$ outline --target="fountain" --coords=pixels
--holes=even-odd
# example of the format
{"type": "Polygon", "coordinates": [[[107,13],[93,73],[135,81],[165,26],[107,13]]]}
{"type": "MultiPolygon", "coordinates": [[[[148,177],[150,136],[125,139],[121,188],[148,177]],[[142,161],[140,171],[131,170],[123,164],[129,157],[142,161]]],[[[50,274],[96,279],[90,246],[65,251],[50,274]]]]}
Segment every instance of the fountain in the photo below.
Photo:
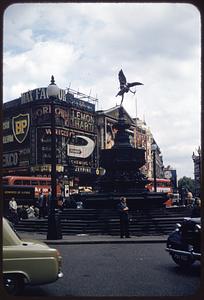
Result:
{"type": "MultiPolygon", "coordinates": [[[[128,206],[131,208],[136,208],[140,209],[143,208],[162,207],[167,197],[165,193],[154,192],[150,192],[144,187],[147,185],[148,181],[147,177],[139,170],[145,163],[145,149],[132,148],[127,130],[130,126],[127,123],[124,117],[124,110],[122,104],[124,93],[128,91],[124,89],[124,86],[121,86],[121,90],[122,100],[119,109],[119,117],[116,125],[117,133],[116,133],[114,146],[110,149],[102,149],[100,155],[100,167],[105,168],[105,174],[99,177],[98,181],[96,183],[96,191],[90,194],[82,195],[82,199],[85,208],[115,208],[121,196],[125,196],[127,198],[128,206]]],[[[131,86],[134,84],[142,84],[140,83],[132,83],[131,86]]],[[[119,80],[121,74],[119,72],[119,80]]],[[[123,84],[124,82],[124,76],[123,78],[123,84]]]]}

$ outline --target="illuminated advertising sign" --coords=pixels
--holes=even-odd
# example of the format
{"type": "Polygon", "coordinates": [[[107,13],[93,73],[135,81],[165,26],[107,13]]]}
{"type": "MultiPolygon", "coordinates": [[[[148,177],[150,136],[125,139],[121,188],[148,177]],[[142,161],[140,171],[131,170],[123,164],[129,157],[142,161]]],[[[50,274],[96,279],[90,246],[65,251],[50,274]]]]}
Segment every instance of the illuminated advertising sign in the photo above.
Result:
{"type": "Polygon", "coordinates": [[[21,149],[10,152],[4,152],[3,154],[3,158],[2,160],[4,169],[5,168],[20,167],[24,167],[29,166],[30,162],[30,148],[23,148],[25,149],[21,149]]]}
{"type": "Polygon", "coordinates": [[[29,133],[28,135],[30,128],[30,114],[28,113],[20,113],[16,112],[15,114],[11,116],[3,122],[3,146],[4,144],[7,150],[12,150],[19,146],[23,146],[23,147],[28,144],[29,140],[29,133]]]}
{"type": "MultiPolygon", "coordinates": [[[[65,128],[56,128],[55,132],[56,134],[56,156],[58,163],[64,166],[68,165],[68,160],[73,165],[75,172],[84,173],[91,173],[93,168],[96,168],[96,135],[92,134],[84,133],[78,131],[72,130],[65,128]]],[[[46,127],[38,127],[37,130],[37,163],[43,165],[47,164],[51,164],[51,129],[46,127]]]]}
{"type": "Polygon", "coordinates": [[[30,124],[30,118],[29,114],[20,114],[17,116],[12,118],[12,125],[13,133],[15,137],[16,140],[20,143],[22,143],[25,139],[27,136],[29,130],[30,124]]]}
{"type": "Polygon", "coordinates": [[[75,169],[75,172],[84,173],[90,173],[94,172],[95,168],[97,167],[96,162],[97,156],[96,158],[97,153],[96,148],[97,141],[95,140],[97,139],[96,135],[86,134],[88,133],[84,134],[77,132],[76,131],[67,147],[67,154],[69,158],[75,169]]]}
{"type": "MultiPolygon", "coordinates": [[[[21,94],[21,104],[23,104],[38,100],[44,100],[49,98],[47,92],[47,88],[45,87],[41,87],[43,88],[38,88],[21,94]]],[[[65,100],[65,90],[61,89],[60,88],[59,96],[59,100],[65,100]]]]}
{"type": "MultiPolygon", "coordinates": [[[[32,171],[36,167],[36,172],[50,172],[51,158],[51,106],[47,94],[47,88],[39,88],[22,94],[19,102],[11,101],[11,104],[4,107],[3,134],[3,167],[5,173],[14,172],[19,170],[32,171]],[[43,165],[45,168],[40,169],[43,165]]],[[[95,122],[95,105],[75,98],[72,103],[68,101],[65,96],[65,90],[60,90],[60,101],[56,101],[55,108],[57,166],[59,166],[56,172],[63,172],[71,163],[76,173],[92,173],[96,167],[97,154],[96,145],[97,140],[95,122]]]]}
{"type": "Polygon", "coordinates": [[[75,144],[67,144],[67,155],[70,156],[80,158],[86,158],[90,156],[93,152],[95,147],[95,143],[93,139],[89,137],[82,135],[77,135],[77,133],[74,137],[74,138],[76,142],[75,144]],[[81,140],[81,144],[80,142],[81,140]]]}
{"type": "Polygon", "coordinates": [[[19,169],[17,170],[23,169],[28,170],[30,163],[31,148],[30,147],[30,113],[26,112],[21,112],[19,108],[8,115],[8,113],[5,114],[5,118],[3,122],[3,146],[2,165],[5,171],[12,172],[12,169],[19,169]]]}
{"type": "Polygon", "coordinates": [[[88,132],[94,132],[95,130],[95,122],[94,115],[86,112],[81,111],[77,109],[71,108],[70,111],[70,127],[88,132]]]}
{"type": "MultiPolygon", "coordinates": [[[[51,112],[51,105],[47,104],[41,104],[43,105],[38,105],[33,108],[32,118],[35,125],[37,125],[50,124],[51,112]]],[[[68,107],[64,105],[55,105],[55,114],[56,126],[59,125],[65,127],[63,126],[69,127],[69,114],[68,107]]]]}

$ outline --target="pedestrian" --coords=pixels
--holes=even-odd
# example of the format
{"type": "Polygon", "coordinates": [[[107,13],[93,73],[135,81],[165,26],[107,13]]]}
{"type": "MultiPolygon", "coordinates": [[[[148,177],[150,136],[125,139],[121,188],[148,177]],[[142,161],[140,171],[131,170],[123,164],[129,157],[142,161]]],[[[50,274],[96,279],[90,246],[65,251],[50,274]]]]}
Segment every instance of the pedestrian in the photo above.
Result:
{"type": "Polygon", "coordinates": [[[167,198],[168,196],[167,200],[164,202],[165,207],[168,208],[168,207],[172,207],[173,203],[173,196],[174,198],[173,194],[168,194],[167,198]]]}
{"type": "Polygon", "coordinates": [[[57,202],[58,206],[58,207],[62,212],[63,210],[63,197],[61,193],[60,195],[57,202]]]}
{"type": "Polygon", "coordinates": [[[186,198],[186,206],[191,208],[192,206],[193,208],[193,199],[194,201],[193,196],[191,191],[187,191],[186,198]]]}
{"type": "Polygon", "coordinates": [[[129,208],[127,207],[126,198],[127,197],[120,197],[120,202],[117,206],[118,212],[119,210],[120,218],[120,237],[123,238],[124,238],[124,234],[126,238],[130,238],[129,231],[129,216],[128,211],[129,213],[129,208]]]}
{"type": "Polygon", "coordinates": [[[39,214],[38,218],[40,219],[41,217],[45,218],[46,201],[46,198],[44,194],[43,193],[42,188],[39,195],[39,214]]]}
{"type": "Polygon", "coordinates": [[[28,215],[26,206],[24,205],[23,204],[19,212],[19,219],[28,219],[28,215]]]}
{"type": "Polygon", "coordinates": [[[18,216],[17,207],[18,209],[17,203],[14,197],[13,196],[9,202],[9,212],[11,221],[15,224],[17,224],[19,220],[18,216]]]}
{"type": "Polygon", "coordinates": [[[51,210],[51,203],[52,205],[51,200],[52,202],[52,196],[51,189],[48,189],[47,203],[48,213],[49,214],[51,210]]]}
{"type": "Polygon", "coordinates": [[[195,203],[191,213],[191,217],[193,218],[200,217],[201,215],[201,201],[200,199],[196,197],[195,199],[195,203]]]}
{"type": "Polygon", "coordinates": [[[27,211],[28,218],[34,218],[35,216],[35,212],[34,207],[35,206],[31,205],[27,208],[26,212],[27,211]]]}

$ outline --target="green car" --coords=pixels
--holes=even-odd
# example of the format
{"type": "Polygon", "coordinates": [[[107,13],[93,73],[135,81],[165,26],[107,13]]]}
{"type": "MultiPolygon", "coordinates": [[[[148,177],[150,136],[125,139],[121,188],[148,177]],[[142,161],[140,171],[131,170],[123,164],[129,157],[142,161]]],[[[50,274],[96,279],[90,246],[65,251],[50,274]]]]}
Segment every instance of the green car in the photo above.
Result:
{"type": "Polygon", "coordinates": [[[33,240],[22,240],[12,228],[7,220],[3,217],[3,273],[4,285],[6,290],[8,294],[16,295],[20,294],[26,284],[31,285],[38,285],[50,283],[55,281],[59,278],[63,277],[63,274],[61,270],[61,266],[62,258],[58,250],[49,247],[45,243],[33,240]]]}

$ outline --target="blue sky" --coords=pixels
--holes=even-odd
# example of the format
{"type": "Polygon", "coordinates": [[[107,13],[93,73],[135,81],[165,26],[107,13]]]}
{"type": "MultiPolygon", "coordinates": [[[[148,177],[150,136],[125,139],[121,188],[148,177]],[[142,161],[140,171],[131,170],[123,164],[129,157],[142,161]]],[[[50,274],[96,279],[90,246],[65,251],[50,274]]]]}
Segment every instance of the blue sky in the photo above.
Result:
{"type": "Polygon", "coordinates": [[[137,103],[137,115],[140,119],[144,119],[151,130],[162,152],[164,163],[177,169],[178,177],[187,176],[193,178],[193,163],[191,157],[200,144],[201,74],[200,70],[201,40],[200,14],[198,9],[191,4],[133,3],[57,3],[55,4],[15,4],[8,7],[4,13],[3,44],[4,49],[3,64],[3,90],[4,102],[17,98],[24,92],[35,88],[48,86],[52,73],[59,87],[64,89],[68,87],[98,98],[98,109],[108,109],[120,103],[120,98],[115,96],[119,90],[118,72],[122,68],[129,82],[136,81],[142,82],[144,85],[137,88],[136,96],[130,93],[125,96],[124,107],[132,117],[136,117],[136,101],[137,103]]]}

